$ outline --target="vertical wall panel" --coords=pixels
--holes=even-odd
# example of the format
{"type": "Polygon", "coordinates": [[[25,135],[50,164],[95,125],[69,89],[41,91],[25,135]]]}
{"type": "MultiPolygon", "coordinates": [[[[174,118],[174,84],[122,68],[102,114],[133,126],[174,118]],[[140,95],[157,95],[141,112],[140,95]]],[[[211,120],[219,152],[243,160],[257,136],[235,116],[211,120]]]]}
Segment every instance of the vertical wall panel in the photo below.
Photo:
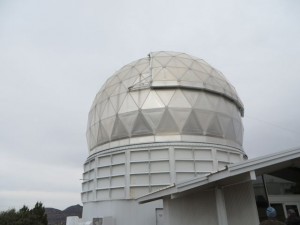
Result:
{"type": "Polygon", "coordinates": [[[149,184],[149,175],[147,174],[141,174],[137,175],[131,175],[130,181],[131,179],[131,185],[141,185],[148,186],[149,184]]]}
{"type": "Polygon", "coordinates": [[[148,151],[142,150],[140,151],[132,151],[131,154],[131,161],[140,161],[149,160],[149,156],[148,151]]]}
{"type": "Polygon", "coordinates": [[[212,160],[212,153],[211,149],[195,149],[194,152],[195,159],[200,160],[212,160]]]}
{"type": "Polygon", "coordinates": [[[122,164],[118,165],[114,165],[111,167],[111,171],[112,175],[124,175],[125,173],[125,164],[122,164]]]}
{"type": "Polygon", "coordinates": [[[111,198],[113,199],[117,199],[124,198],[125,196],[125,192],[124,188],[115,188],[117,189],[112,189],[111,192],[111,198]]]}
{"type": "Polygon", "coordinates": [[[158,174],[151,174],[151,184],[156,184],[154,185],[162,184],[169,185],[171,182],[170,178],[170,174],[169,173],[165,173],[165,174],[160,173],[158,174]]]}
{"type": "Polygon", "coordinates": [[[112,157],[112,162],[113,164],[120,163],[124,163],[125,161],[125,153],[120,153],[122,154],[114,154],[112,157]]]}
{"type": "Polygon", "coordinates": [[[175,159],[183,160],[186,159],[193,159],[193,153],[191,149],[183,149],[175,148],[175,159]]]}
{"type": "Polygon", "coordinates": [[[166,160],[164,159],[168,160],[169,158],[168,148],[166,149],[159,149],[151,150],[150,152],[151,156],[151,160],[166,160]]]}
{"type": "Polygon", "coordinates": [[[151,162],[150,167],[151,168],[150,172],[168,172],[170,170],[169,161],[160,161],[156,162],[151,162]]]}
{"type": "Polygon", "coordinates": [[[132,163],[131,166],[131,173],[148,173],[149,171],[149,167],[148,163],[132,163]]]}
{"type": "Polygon", "coordinates": [[[195,161],[195,166],[196,172],[208,172],[213,171],[213,165],[212,161],[197,161],[196,163],[195,161]]]}
{"type": "Polygon", "coordinates": [[[230,225],[250,225],[259,224],[259,222],[253,187],[251,182],[244,183],[235,185],[224,188],[224,194],[227,213],[228,223],[230,225]]]}
{"type": "Polygon", "coordinates": [[[124,187],[125,185],[125,180],[124,176],[118,176],[116,177],[112,177],[111,180],[111,186],[114,187],[124,187]]]}
{"type": "Polygon", "coordinates": [[[164,211],[166,211],[168,218],[166,225],[218,225],[216,209],[215,198],[214,191],[203,191],[192,195],[188,195],[181,198],[169,199],[164,200],[164,211]]]}

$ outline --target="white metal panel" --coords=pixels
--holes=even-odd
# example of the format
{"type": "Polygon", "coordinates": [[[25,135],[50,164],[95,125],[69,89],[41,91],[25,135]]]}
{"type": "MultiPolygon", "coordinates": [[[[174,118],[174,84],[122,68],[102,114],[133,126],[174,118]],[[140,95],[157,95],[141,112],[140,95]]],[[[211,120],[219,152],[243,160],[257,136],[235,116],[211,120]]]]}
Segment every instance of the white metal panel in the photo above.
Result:
{"type": "Polygon", "coordinates": [[[175,148],[175,159],[178,160],[193,159],[193,153],[192,149],[187,149],[187,148],[185,149],[175,148]]]}
{"type": "Polygon", "coordinates": [[[125,197],[125,192],[124,188],[114,188],[116,189],[112,189],[111,192],[111,199],[121,199],[125,197]]]}
{"type": "Polygon", "coordinates": [[[195,168],[196,172],[208,172],[213,171],[213,162],[211,161],[199,161],[195,162],[195,168]]]}
{"type": "Polygon", "coordinates": [[[112,162],[113,164],[120,163],[124,163],[125,161],[125,153],[121,153],[119,154],[113,154],[112,157],[112,162]]]}
{"type": "Polygon", "coordinates": [[[107,178],[101,178],[97,180],[97,188],[103,188],[101,189],[105,188],[109,188],[110,186],[110,179],[109,177],[107,178]]]}
{"type": "Polygon", "coordinates": [[[151,174],[151,184],[157,185],[161,185],[163,187],[161,184],[167,185],[171,184],[170,175],[169,173],[160,173],[158,174],[151,174]]]}
{"type": "Polygon", "coordinates": [[[144,186],[149,186],[150,182],[149,181],[149,175],[147,174],[137,174],[139,175],[135,174],[137,175],[132,175],[130,176],[130,180],[131,186],[139,185],[144,186]]]}
{"type": "Polygon", "coordinates": [[[142,162],[140,163],[132,163],[131,166],[131,172],[132,174],[139,173],[148,173],[149,171],[149,164],[147,163],[142,162]]]}
{"type": "Polygon", "coordinates": [[[213,191],[203,191],[205,192],[200,192],[196,194],[184,196],[184,197],[172,199],[166,199],[164,202],[164,213],[166,211],[168,220],[165,221],[168,222],[164,225],[196,225],[194,224],[201,225],[218,225],[216,209],[215,196],[213,191]]]}
{"type": "Polygon", "coordinates": [[[150,153],[151,157],[150,155],[151,160],[164,160],[164,159],[168,160],[169,158],[169,149],[167,148],[165,149],[155,149],[150,151],[150,153]]]}
{"type": "Polygon", "coordinates": [[[150,172],[169,172],[170,170],[170,168],[169,161],[160,161],[156,162],[151,162],[150,165],[150,172]]]}
{"type": "Polygon", "coordinates": [[[121,175],[125,174],[125,164],[120,164],[118,165],[113,165],[111,168],[111,175],[121,175]]]}
{"type": "Polygon", "coordinates": [[[149,160],[149,154],[147,150],[145,151],[146,150],[142,150],[138,151],[132,151],[131,154],[131,161],[138,161],[149,160]]]}
{"type": "Polygon", "coordinates": [[[114,187],[124,187],[125,185],[125,177],[123,176],[115,176],[117,177],[112,177],[111,180],[111,186],[114,187]]]}
{"type": "Polygon", "coordinates": [[[258,216],[253,187],[251,182],[244,183],[235,185],[224,188],[224,194],[226,206],[228,221],[228,225],[240,225],[242,220],[242,225],[248,225],[259,224],[258,216]]]}
{"type": "Polygon", "coordinates": [[[211,149],[194,149],[194,156],[196,160],[212,160],[212,153],[211,149]]]}

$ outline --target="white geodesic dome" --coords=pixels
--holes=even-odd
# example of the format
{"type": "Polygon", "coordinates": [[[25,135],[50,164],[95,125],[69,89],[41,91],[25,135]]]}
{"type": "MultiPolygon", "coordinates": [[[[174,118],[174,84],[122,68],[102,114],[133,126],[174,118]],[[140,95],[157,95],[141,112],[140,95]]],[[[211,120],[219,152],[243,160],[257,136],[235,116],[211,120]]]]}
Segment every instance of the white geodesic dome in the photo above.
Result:
{"type": "Polygon", "coordinates": [[[243,130],[241,119],[244,109],[242,104],[234,88],[221,73],[201,59],[183,53],[171,52],[154,52],[143,58],[124,66],[108,79],[96,96],[89,114],[87,133],[88,146],[91,151],[96,148],[102,150],[117,146],[122,146],[134,143],[147,143],[171,140],[184,141],[203,141],[203,137],[212,137],[225,140],[231,145],[242,146],[243,130]]]}

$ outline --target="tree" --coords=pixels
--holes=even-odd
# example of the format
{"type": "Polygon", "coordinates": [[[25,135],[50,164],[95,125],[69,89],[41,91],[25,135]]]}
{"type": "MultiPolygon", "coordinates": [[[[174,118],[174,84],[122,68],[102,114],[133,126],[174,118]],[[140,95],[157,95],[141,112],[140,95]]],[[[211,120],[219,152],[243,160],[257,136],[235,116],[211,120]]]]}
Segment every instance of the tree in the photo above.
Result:
{"type": "Polygon", "coordinates": [[[6,211],[0,213],[0,224],[3,225],[14,225],[17,220],[18,220],[18,216],[16,211],[14,210],[16,209],[10,209],[6,211]]]}
{"type": "Polygon", "coordinates": [[[0,212],[0,224],[3,225],[48,225],[47,216],[45,212],[45,208],[44,208],[42,203],[41,202],[37,202],[34,208],[30,210],[27,206],[24,205],[19,211],[14,210],[16,209],[12,209],[2,212],[0,212]]]}
{"type": "Polygon", "coordinates": [[[35,205],[35,206],[31,211],[31,215],[34,223],[31,224],[36,225],[46,225],[48,224],[46,212],[45,214],[45,208],[44,208],[42,203],[41,202],[37,202],[35,205]]]}

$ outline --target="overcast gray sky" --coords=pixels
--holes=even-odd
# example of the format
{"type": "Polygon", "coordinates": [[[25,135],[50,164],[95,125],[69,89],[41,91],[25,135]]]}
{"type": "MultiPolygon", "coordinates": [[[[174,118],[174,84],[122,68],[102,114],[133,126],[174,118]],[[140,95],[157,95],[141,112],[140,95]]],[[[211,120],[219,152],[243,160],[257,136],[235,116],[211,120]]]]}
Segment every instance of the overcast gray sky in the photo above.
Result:
{"type": "Polygon", "coordinates": [[[279,151],[300,145],[300,24],[300,0],[251,0],[204,1],[194,0],[113,0],[109,1],[89,0],[0,0],[0,205],[0,210],[5,210],[10,207],[19,207],[25,204],[31,206],[37,201],[41,201],[48,207],[65,208],[70,205],[80,203],[82,165],[88,155],[88,151],[85,136],[88,111],[96,94],[107,78],[124,65],[132,61],[146,56],[149,52],[162,50],[184,52],[203,59],[222,72],[236,88],[245,106],[244,129],[244,149],[250,158],[279,151]]]}

